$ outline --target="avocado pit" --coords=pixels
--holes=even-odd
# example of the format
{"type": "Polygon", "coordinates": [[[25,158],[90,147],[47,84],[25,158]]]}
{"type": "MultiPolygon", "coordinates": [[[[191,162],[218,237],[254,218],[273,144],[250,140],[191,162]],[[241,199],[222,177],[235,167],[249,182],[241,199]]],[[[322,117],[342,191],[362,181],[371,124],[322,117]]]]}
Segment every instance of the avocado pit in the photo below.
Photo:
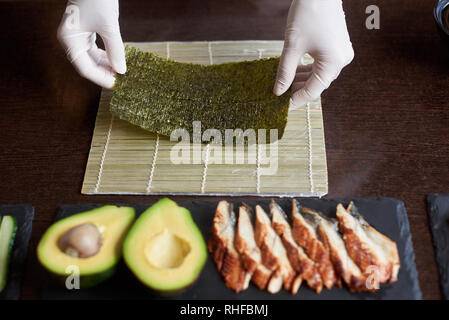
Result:
{"type": "Polygon", "coordinates": [[[184,260],[191,250],[191,248],[188,242],[174,234],[167,229],[165,229],[151,238],[145,248],[145,256],[148,262],[156,268],[167,269],[177,268],[183,264],[184,260]]]}
{"type": "Polygon", "coordinates": [[[61,236],[58,242],[58,245],[61,251],[70,256],[76,258],[88,258],[96,255],[100,251],[102,244],[102,236],[100,231],[97,226],[91,223],[84,223],[71,228],[61,236]]]}

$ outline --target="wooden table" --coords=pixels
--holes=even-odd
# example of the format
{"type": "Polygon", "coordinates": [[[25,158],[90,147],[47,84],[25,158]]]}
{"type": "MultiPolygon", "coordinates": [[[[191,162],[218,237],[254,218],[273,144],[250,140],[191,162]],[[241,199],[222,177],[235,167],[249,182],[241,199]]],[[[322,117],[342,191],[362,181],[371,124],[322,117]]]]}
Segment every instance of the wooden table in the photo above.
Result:
{"type": "MultiPolygon", "coordinates": [[[[404,201],[408,211],[421,287],[425,299],[439,299],[441,295],[425,204],[425,196],[432,192],[449,192],[449,55],[438,35],[432,16],[434,0],[359,0],[344,1],[349,29],[356,55],[355,60],[323,95],[323,105],[329,173],[329,197],[394,197],[404,201]],[[365,7],[376,3],[381,9],[381,30],[366,30],[365,25],[365,7]]],[[[97,110],[100,88],[79,77],[68,62],[55,38],[56,30],[65,7],[64,1],[1,1],[0,6],[1,33],[0,68],[1,147],[0,154],[0,203],[31,203],[37,209],[29,255],[27,272],[22,294],[23,299],[37,298],[39,281],[36,277],[35,247],[43,232],[50,224],[59,205],[69,203],[151,202],[159,198],[144,196],[81,196],[80,191],[97,110]]],[[[272,39],[282,39],[284,26],[290,0],[223,0],[145,1],[127,0],[121,2],[121,28],[124,41],[162,41],[272,39]]]]}

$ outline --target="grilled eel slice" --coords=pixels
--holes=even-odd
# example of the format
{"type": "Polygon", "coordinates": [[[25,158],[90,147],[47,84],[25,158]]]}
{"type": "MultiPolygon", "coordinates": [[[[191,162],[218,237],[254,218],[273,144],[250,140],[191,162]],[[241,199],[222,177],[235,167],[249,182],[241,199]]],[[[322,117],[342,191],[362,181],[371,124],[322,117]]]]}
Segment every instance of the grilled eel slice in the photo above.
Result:
{"type": "Polygon", "coordinates": [[[345,244],[341,235],[338,231],[338,225],[337,221],[328,218],[319,212],[303,207],[301,210],[304,217],[316,225],[318,234],[325,247],[329,250],[331,259],[337,274],[347,285],[350,291],[352,292],[371,291],[365,284],[366,279],[359,268],[350,257],[345,246],[345,244]]]}
{"type": "Polygon", "coordinates": [[[233,206],[226,201],[219,201],[213,221],[212,236],[208,243],[208,249],[218,269],[224,280],[227,287],[232,289],[237,293],[243,290],[247,289],[251,276],[245,269],[239,254],[236,250],[234,245],[236,218],[233,210],[233,206]]]}
{"type": "Polygon", "coordinates": [[[252,276],[251,281],[261,290],[265,290],[270,279],[272,272],[262,264],[261,252],[255,241],[253,223],[252,225],[251,218],[252,213],[250,207],[245,204],[239,207],[239,216],[237,224],[237,228],[235,238],[235,247],[241,256],[244,267],[252,276]]]}
{"type": "Polygon", "coordinates": [[[281,239],[286,249],[289,260],[294,270],[304,278],[309,286],[319,294],[322,290],[323,285],[321,277],[314,262],[310,259],[304,251],[303,248],[298,245],[293,238],[291,228],[286,214],[282,208],[273,200],[270,202],[270,211],[272,222],[272,227],[281,239]]]}
{"type": "Polygon", "coordinates": [[[360,214],[353,202],[351,202],[346,210],[341,203],[337,207],[337,215],[340,231],[343,235],[348,253],[353,260],[367,277],[371,276],[371,280],[371,284],[376,288],[378,288],[379,283],[392,283],[397,281],[400,267],[400,261],[396,243],[370,226],[360,214]],[[372,276],[375,272],[375,277],[372,276]]]}
{"type": "Polygon", "coordinates": [[[261,206],[257,205],[256,208],[255,231],[255,240],[261,251],[262,255],[262,262],[266,267],[274,272],[268,284],[267,290],[271,293],[275,293],[281,290],[283,284],[286,290],[291,291],[294,295],[298,290],[302,281],[302,277],[297,275],[295,271],[292,267],[288,259],[286,250],[283,245],[281,240],[273,229],[269,218],[261,206]]]}
{"type": "Polygon", "coordinates": [[[333,265],[331,261],[330,252],[320,240],[314,225],[306,220],[301,213],[302,208],[295,199],[293,199],[292,210],[292,217],[293,223],[292,234],[294,239],[299,245],[303,247],[307,254],[316,264],[324,285],[327,289],[331,289],[337,281],[337,279],[333,265]]]}

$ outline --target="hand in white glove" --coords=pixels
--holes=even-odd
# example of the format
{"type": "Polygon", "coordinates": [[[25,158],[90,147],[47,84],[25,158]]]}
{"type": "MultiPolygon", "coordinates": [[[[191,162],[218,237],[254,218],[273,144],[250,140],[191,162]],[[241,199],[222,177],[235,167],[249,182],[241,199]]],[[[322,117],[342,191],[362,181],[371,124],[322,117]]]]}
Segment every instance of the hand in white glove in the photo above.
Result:
{"type": "Polygon", "coordinates": [[[280,95],[287,91],[292,85],[291,109],[297,108],[320,96],[322,92],[330,86],[331,82],[337,78],[341,70],[352,61],[354,54],[348,32],[341,0],[293,0],[288,15],[283,52],[278,69],[277,79],[273,90],[276,95],[280,95]],[[298,66],[304,53],[308,53],[315,59],[312,66],[298,66]]]}
{"type": "Polygon", "coordinates": [[[126,63],[124,50],[124,46],[122,41],[118,19],[119,15],[119,9],[118,0],[69,0],[57,34],[59,40],[66,51],[68,58],[80,75],[105,88],[112,88],[115,81],[115,72],[122,74],[126,72],[126,63]],[[97,32],[101,37],[105,45],[106,51],[98,48],[95,42],[97,32]]]}

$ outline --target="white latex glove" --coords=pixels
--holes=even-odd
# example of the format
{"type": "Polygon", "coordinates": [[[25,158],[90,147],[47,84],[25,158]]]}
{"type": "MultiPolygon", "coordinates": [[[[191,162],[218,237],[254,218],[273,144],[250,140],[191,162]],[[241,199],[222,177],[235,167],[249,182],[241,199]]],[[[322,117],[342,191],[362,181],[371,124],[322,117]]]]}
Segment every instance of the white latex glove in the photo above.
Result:
{"type": "Polygon", "coordinates": [[[280,95],[287,91],[292,85],[291,109],[295,109],[320,96],[338,76],[341,70],[353,60],[354,53],[348,32],[341,0],[293,0],[288,15],[283,52],[278,69],[277,79],[273,90],[276,95],[280,95]],[[304,53],[309,53],[315,60],[312,66],[298,66],[304,53]]]}
{"type": "Polygon", "coordinates": [[[68,0],[67,7],[65,13],[59,26],[57,36],[60,42],[66,51],[68,58],[80,75],[105,88],[112,88],[115,81],[115,72],[122,74],[126,72],[126,62],[125,58],[124,45],[121,37],[118,19],[119,15],[119,9],[118,0],[68,0]],[[106,51],[98,48],[95,42],[97,32],[101,37],[105,45],[106,51]]]}

